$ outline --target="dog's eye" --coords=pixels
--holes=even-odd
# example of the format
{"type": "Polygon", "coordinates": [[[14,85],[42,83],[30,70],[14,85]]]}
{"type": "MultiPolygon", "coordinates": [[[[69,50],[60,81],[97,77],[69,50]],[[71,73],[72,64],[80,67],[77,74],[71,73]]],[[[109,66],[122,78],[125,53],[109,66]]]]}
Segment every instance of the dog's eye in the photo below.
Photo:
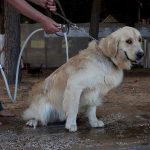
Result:
{"type": "Polygon", "coordinates": [[[127,42],[125,43],[132,44],[132,41],[133,40],[129,39],[125,41],[127,42]]]}
{"type": "Polygon", "coordinates": [[[139,42],[141,43],[142,42],[142,38],[139,38],[139,42]]]}

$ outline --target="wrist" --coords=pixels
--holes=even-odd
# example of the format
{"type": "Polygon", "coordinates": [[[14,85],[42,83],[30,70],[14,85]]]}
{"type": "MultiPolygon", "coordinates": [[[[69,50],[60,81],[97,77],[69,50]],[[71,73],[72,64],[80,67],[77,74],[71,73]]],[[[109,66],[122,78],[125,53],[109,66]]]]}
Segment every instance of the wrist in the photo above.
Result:
{"type": "Polygon", "coordinates": [[[40,15],[37,15],[36,20],[38,23],[45,24],[43,23],[47,21],[46,20],[48,19],[48,17],[42,14],[38,14],[40,15]]]}
{"type": "Polygon", "coordinates": [[[49,18],[47,16],[43,15],[44,16],[39,17],[37,21],[38,22],[42,24],[45,24],[45,21],[46,23],[49,18]]]}

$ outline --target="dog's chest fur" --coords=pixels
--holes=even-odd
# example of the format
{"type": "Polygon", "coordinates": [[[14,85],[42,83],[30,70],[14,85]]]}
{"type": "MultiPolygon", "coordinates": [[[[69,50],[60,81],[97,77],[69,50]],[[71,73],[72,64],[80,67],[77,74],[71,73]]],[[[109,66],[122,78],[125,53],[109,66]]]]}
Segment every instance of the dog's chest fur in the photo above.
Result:
{"type": "Polygon", "coordinates": [[[108,91],[117,86],[120,84],[123,78],[123,71],[118,69],[109,59],[102,59],[99,61],[95,60],[88,64],[88,70],[86,74],[86,77],[84,74],[83,78],[89,78],[89,81],[88,79],[86,80],[87,84],[87,87],[90,88],[97,87],[106,88],[108,91]]]}
{"type": "Polygon", "coordinates": [[[81,103],[82,103],[81,106],[85,105],[100,105],[102,97],[106,95],[110,90],[116,87],[122,82],[123,76],[123,71],[116,68],[109,60],[105,59],[100,61],[102,61],[103,62],[95,61],[88,65],[89,68],[87,74],[86,72],[86,77],[83,75],[84,78],[86,78],[85,81],[83,84],[85,84],[85,89],[82,94],[81,99],[83,99],[81,103]],[[88,77],[90,79],[87,79],[87,75],[88,77]],[[86,100],[86,104],[85,103],[86,100]]]}

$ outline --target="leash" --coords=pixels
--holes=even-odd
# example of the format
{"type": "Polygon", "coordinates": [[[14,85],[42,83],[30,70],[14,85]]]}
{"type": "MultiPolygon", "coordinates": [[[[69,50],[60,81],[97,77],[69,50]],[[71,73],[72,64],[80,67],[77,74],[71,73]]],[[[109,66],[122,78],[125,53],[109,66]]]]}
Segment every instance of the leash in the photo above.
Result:
{"type": "Polygon", "coordinates": [[[60,13],[56,12],[52,12],[53,14],[59,17],[65,21],[65,23],[66,21],[68,25],[74,29],[80,32],[82,32],[87,35],[90,39],[96,41],[98,44],[98,39],[97,39],[92,36],[87,32],[83,29],[81,29],[81,28],[77,26],[78,25],[72,22],[67,18],[63,9],[59,1],[60,0],[55,0],[60,9],[60,10],[62,14],[62,16],[60,13]]]}
{"type": "Polygon", "coordinates": [[[87,32],[83,29],[77,26],[78,25],[72,22],[64,16],[63,16],[57,12],[54,12],[53,14],[60,17],[61,18],[69,24],[69,26],[78,31],[81,32],[85,33],[91,40],[98,41],[97,39],[92,36],[87,32]]]}

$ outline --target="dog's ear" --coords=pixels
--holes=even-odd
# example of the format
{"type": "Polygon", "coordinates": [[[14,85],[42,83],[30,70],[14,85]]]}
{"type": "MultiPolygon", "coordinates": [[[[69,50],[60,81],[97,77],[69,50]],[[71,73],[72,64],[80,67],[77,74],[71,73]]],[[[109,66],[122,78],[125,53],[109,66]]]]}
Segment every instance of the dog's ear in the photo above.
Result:
{"type": "Polygon", "coordinates": [[[112,58],[116,56],[118,49],[118,45],[119,41],[115,36],[111,35],[105,38],[102,38],[99,43],[98,46],[102,51],[103,52],[105,56],[112,58]]]}

